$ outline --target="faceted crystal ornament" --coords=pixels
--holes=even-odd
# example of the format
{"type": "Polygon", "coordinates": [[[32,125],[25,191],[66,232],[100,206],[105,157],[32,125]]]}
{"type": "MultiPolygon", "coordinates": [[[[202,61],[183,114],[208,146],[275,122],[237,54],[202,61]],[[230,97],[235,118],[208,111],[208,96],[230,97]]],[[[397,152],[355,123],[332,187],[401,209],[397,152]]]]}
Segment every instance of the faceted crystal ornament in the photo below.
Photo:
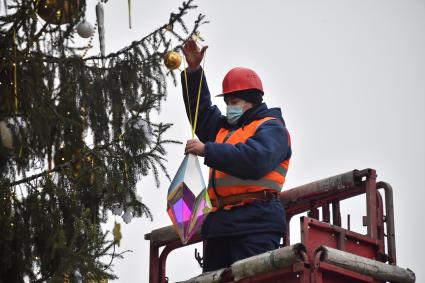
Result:
{"type": "Polygon", "coordinates": [[[212,209],[212,207],[203,178],[199,162],[197,156],[192,154],[186,155],[179,168],[168,190],[167,205],[167,211],[180,238],[183,244],[186,244],[189,240],[197,231],[201,226],[206,216],[212,209]]]}

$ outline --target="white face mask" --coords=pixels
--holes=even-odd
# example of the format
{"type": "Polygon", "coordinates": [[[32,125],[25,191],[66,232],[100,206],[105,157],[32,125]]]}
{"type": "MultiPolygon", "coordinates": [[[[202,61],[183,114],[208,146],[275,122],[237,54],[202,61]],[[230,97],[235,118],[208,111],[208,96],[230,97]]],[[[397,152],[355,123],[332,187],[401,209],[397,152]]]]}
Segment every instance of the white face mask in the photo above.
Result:
{"type": "Polygon", "coordinates": [[[226,116],[227,122],[231,125],[235,125],[244,112],[243,107],[239,105],[228,105],[226,109],[226,116]]]}

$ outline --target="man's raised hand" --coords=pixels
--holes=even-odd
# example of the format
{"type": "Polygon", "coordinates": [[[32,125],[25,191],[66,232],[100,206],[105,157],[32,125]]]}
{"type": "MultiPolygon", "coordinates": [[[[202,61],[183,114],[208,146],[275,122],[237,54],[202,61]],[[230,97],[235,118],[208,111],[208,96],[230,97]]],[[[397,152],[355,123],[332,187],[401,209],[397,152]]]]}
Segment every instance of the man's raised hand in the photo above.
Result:
{"type": "Polygon", "coordinates": [[[204,46],[200,50],[196,43],[194,39],[190,39],[184,44],[183,48],[183,52],[185,57],[188,64],[189,70],[196,70],[199,68],[204,56],[204,54],[208,46],[204,46]]]}

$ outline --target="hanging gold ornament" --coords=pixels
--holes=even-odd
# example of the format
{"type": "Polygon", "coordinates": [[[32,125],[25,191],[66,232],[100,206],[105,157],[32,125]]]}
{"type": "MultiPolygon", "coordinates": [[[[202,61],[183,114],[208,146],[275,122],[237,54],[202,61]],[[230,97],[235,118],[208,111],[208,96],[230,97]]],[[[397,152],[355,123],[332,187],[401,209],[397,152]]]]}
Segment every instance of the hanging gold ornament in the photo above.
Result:
{"type": "Polygon", "coordinates": [[[180,67],[182,61],[182,57],[178,52],[172,51],[170,51],[166,53],[164,57],[164,63],[167,68],[171,70],[174,70],[180,67]]]}
{"type": "Polygon", "coordinates": [[[121,227],[120,223],[115,222],[113,230],[114,242],[116,242],[118,247],[120,246],[120,240],[122,239],[122,235],[120,230],[121,228],[121,227]]]}
{"type": "Polygon", "coordinates": [[[171,24],[167,24],[165,28],[167,31],[171,32],[173,29],[173,24],[169,23],[171,24]]]}
{"type": "Polygon", "coordinates": [[[35,2],[37,14],[45,21],[52,24],[59,25],[66,24],[71,22],[77,17],[81,7],[82,0],[36,0],[35,2]]]}
{"type": "Polygon", "coordinates": [[[86,283],[108,283],[108,279],[106,278],[102,278],[98,280],[94,278],[94,276],[90,273],[88,273],[86,277],[86,280],[83,281],[86,283]]]}

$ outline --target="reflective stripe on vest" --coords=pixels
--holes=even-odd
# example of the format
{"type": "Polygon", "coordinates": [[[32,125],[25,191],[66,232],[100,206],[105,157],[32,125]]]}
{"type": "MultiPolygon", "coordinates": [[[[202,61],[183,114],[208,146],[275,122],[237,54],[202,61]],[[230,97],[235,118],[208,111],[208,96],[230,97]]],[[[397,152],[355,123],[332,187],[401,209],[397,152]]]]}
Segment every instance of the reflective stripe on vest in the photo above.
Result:
{"type": "MultiPolygon", "coordinates": [[[[213,203],[217,203],[216,196],[218,193],[219,198],[234,195],[252,192],[256,192],[266,190],[280,192],[284,183],[289,164],[289,158],[281,163],[273,170],[258,180],[250,179],[244,179],[238,178],[217,170],[213,173],[214,169],[210,169],[209,190],[208,188],[209,195],[213,203]],[[211,187],[214,183],[215,188],[211,187]]],[[[267,121],[274,119],[273,117],[267,117],[260,120],[254,121],[238,129],[232,133],[229,133],[229,130],[224,128],[220,129],[216,137],[216,143],[228,143],[234,145],[238,143],[245,143],[247,139],[253,136],[260,125],[267,121]]]]}

